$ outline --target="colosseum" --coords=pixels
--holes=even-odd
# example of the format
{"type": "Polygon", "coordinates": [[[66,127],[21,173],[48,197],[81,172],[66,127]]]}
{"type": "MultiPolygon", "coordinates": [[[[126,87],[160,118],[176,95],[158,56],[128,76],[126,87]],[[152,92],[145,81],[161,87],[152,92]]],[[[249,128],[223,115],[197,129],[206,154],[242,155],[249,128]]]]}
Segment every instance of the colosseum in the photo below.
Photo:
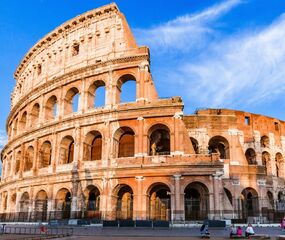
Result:
{"type": "Polygon", "coordinates": [[[11,96],[11,110],[6,123],[8,142],[0,154],[3,166],[0,188],[0,221],[43,221],[69,219],[114,220],[118,219],[139,220],[186,221],[197,221],[205,219],[231,219],[237,222],[271,222],[279,220],[285,209],[284,185],[285,169],[284,159],[285,149],[285,123],[275,118],[230,109],[201,109],[190,115],[183,115],[183,102],[180,97],[160,98],[156,91],[150,70],[150,57],[148,47],[138,47],[125,18],[116,5],[113,3],[85,13],[66,22],[49,33],[34,45],[23,58],[15,72],[16,85],[11,96]],[[133,101],[123,101],[124,86],[129,81],[133,81],[136,90],[133,101]],[[105,95],[103,103],[98,103],[97,98],[101,94],[105,95]]]}

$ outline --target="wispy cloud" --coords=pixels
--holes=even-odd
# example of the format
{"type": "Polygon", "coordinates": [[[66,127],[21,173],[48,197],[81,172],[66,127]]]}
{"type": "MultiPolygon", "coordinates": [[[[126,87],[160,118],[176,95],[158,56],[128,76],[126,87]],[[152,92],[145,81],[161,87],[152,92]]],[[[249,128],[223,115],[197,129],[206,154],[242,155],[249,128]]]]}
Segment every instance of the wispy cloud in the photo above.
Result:
{"type": "Polygon", "coordinates": [[[154,51],[165,51],[171,49],[179,49],[184,51],[193,49],[203,45],[205,38],[210,37],[213,29],[209,27],[209,24],[221,16],[228,12],[233,8],[241,3],[241,0],[228,0],[202,11],[195,14],[190,14],[178,17],[175,19],[163,24],[153,27],[149,29],[133,29],[138,43],[146,45],[150,47],[154,51]]]}
{"type": "Polygon", "coordinates": [[[196,62],[191,61],[180,67],[175,75],[184,80],[180,84],[190,92],[191,97],[197,98],[203,105],[211,106],[215,107],[224,106],[254,105],[268,100],[271,101],[283,94],[285,89],[285,28],[285,16],[282,16],[269,26],[257,32],[250,32],[230,37],[225,39],[218,43],[213,44],[211,48],[206,51],[196,62]]]}
{"type": "Polygon", "coordinates": [[[239,32],[227,33],[218,32],[211,23],[243,2],[231,0],[213,6],[197,14],[183,16],[151,29],[138,31],[140,41],[151,46],[151,51],[164,52],[168,59],[176,59],[166,66],[160,66],[156,79],[162,86],[166,84],[171,91],[166,94],[176,94],[181,95],[186,105],[195,104],[196,106],[242,108],[276,100],[278,97],[282,97],[285,90],[285,13],[269,25],[253,29],[243,29],[239,32]],[[217,38],[209,38],[213,35],[218,36],[217,38]]]}

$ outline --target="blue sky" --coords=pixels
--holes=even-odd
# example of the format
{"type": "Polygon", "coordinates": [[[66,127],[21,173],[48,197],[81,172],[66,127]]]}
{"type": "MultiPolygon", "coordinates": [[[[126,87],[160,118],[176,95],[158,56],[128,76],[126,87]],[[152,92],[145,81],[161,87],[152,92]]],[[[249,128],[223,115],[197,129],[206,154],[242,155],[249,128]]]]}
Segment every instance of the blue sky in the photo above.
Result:
{"type": "MultiPolygon", "coordinates": [[[[190,0],[181,0],[173,1],[157,0],[153,1],[147,0],[118,0],[117,5],[125,15],[139,45],[146,45],[150,47],[151,55],[151,68],[155,85],[161,97],[176,96],[182,96],[185,104],[184,113],[191,114],[196,108],[205,107],[232,108],[273,116],[285,120],[285,4],[283,0],[190,0]]],[[[29,49],[42,37],[62,23],[86,11],[111,2],[102,0],[31,0],[27,1],[13,0],[1,0],[0,7],[0,75],[1,83],[0,94],[1,98],[0,113],[0,146],[5,142],[5,122],[10,109],[10,94],[15,83],[13,73],[21,59],[29,49]]]]}

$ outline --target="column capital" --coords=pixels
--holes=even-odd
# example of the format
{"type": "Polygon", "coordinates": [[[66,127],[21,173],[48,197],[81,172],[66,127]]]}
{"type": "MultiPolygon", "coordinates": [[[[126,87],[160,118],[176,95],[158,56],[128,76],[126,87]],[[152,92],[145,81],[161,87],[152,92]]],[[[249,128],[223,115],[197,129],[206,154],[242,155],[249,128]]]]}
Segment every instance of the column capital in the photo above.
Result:
{"type": "Polygon", "coordinates": [[[177,181],[181,179],[182,175],[178,174],[174,175],[173,174],[173,178],[177,181]]]}

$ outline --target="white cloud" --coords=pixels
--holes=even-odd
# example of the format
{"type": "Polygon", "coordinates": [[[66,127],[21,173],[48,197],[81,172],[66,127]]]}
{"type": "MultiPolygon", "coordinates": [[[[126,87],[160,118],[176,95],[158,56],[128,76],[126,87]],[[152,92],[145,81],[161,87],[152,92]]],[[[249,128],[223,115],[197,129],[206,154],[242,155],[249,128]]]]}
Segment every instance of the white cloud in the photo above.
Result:
{"type": "Polygon", "coordinates": [[[224,106],[237,106],[242,103],[245,105],[252,105],[266,101],[271,101],[281,95],[285,89],[285,20],[285,16],[281,16],[279,19],[264,29],[254,33],[251,31],[246,34],[233,36],[213,45],[210,50],[209,48],[197,62],[189,62],[180,67],[178,73],[178,77],[183,80],[180,84],[190,92],[191,97],[196,99],[204,105],[215,107],[224,106]]]}
{"type": "Polygon", "coordinates": [[[175,19],[168,22],[152,28],[148,29],[134,29],[135,36],[139,44],[141,44],[149,46],[151,50],[158,51],[165,51],[171,49],[177,49],[185,51],[200,47],[205,43],[205,37],[212,35],[213,29],[209,28],[209,24],[235,7],[241,3],[241,0],[229,0],[213,6],[201,12],[191,15],[186,15],[178,17],[175,19]]]}

